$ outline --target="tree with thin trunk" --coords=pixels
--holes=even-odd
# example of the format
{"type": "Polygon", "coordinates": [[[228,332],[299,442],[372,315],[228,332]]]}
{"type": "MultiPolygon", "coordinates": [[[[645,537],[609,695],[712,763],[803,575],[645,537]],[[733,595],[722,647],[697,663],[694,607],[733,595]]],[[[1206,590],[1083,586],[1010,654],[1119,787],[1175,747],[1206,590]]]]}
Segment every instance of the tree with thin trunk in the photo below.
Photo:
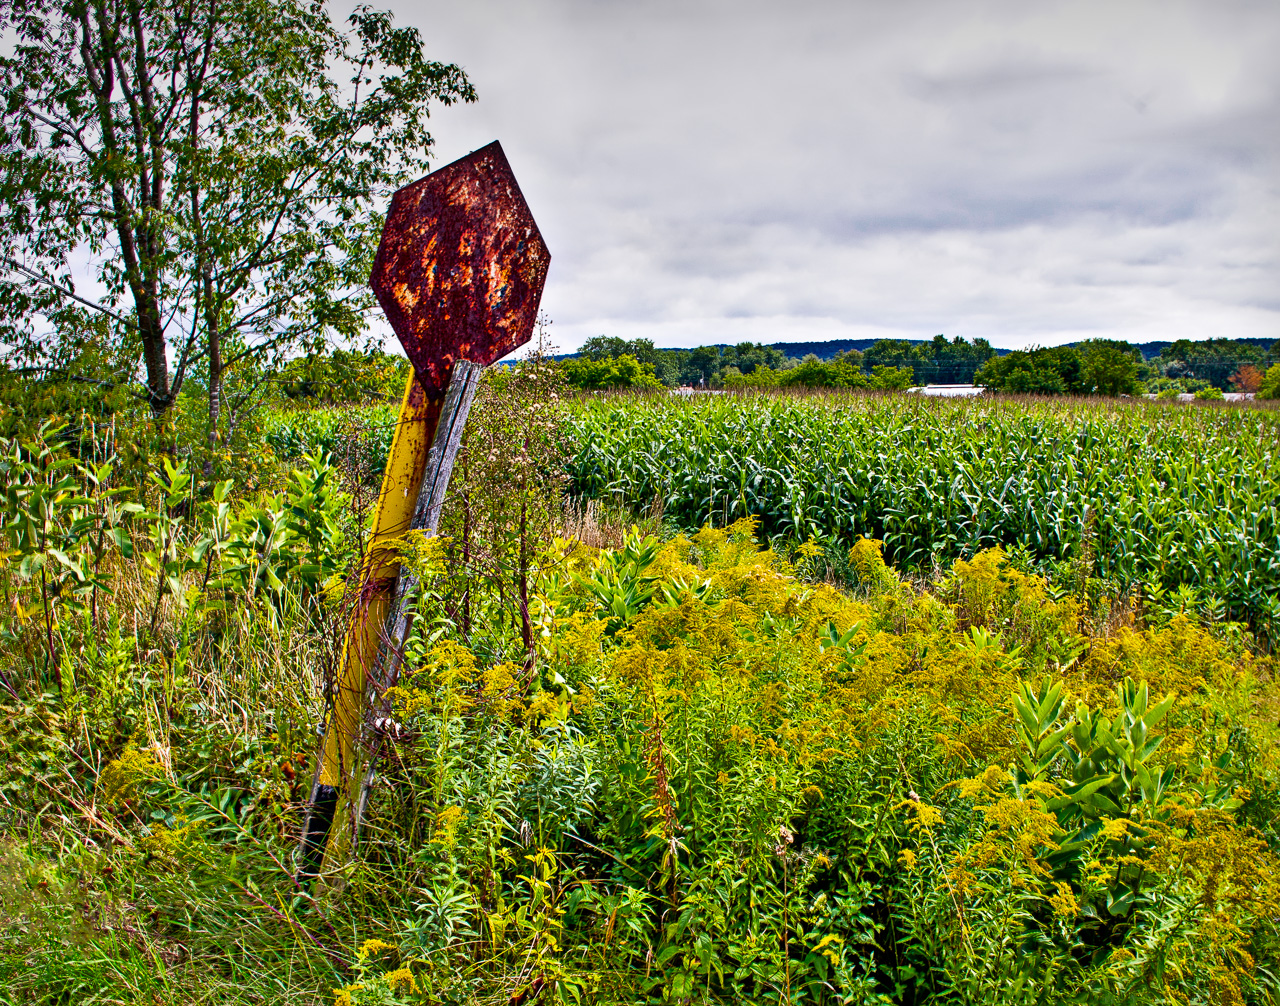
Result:
{"type": "Polygon", "coordinates": [[[402,182],[426,171],[432,139],[426,127],[430,104],[475,100],[474,90],[460,67],[427,60],[417,29],[393,26],[390,15],[361,5],[339,29],[321,3],[304,0],[0,0],[0,29],[15,42],[0,62],[0,337],[9,358],[37,368],[59,336],[79,331],[96,315],[108,319],[114,338],[131,349],[142,396],[158,416],[172,405],[190,377],[207,392],[210,444],[218,440],[224,375],[237,363],[260,373],[291,352],[312,351],[336,339],[358,340],[373,302],[365,284],[381,225],[380,202],[402,182]]]}

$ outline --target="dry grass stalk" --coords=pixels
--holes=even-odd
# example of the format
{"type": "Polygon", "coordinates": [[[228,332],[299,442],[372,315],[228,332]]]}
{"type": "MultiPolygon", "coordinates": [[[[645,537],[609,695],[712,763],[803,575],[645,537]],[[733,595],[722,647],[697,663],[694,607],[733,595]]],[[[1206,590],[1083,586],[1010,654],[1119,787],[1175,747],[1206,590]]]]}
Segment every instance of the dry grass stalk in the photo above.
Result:
{"type": "Polygon", "coordinates": [[[621,513],[611,512],[601,506],[599,500],[566,497],[562,513],[561,536],[567,539],[576,540],[591,547],[616,549],[623,546],[628,528],[628,522],[621,513]]]}

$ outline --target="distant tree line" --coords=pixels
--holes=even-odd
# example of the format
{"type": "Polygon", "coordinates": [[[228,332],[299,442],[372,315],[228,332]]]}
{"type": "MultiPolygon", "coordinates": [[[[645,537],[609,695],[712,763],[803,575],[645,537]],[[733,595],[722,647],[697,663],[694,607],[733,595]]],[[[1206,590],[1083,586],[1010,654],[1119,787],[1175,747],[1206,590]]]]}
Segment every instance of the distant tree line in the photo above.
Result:
{"type": "Polygon", "coordinates": [[[776,347],[746,341],[735,346],[702,346],[689,350],[656,348],[651,340],[600,336],[587,340],[577,356],[564,362],[570,382],[582,388],[684,386],[715,388],[789,386],[845,388],[894,388],[926,383],[969,383],[985,361],[995,356],[995,350],[983,338],[974,342],[938,335],[929,343],[914,343],[904,340],[879,340],[864,352],[850,348],[825,361],[813,353],[791,358],[776,347]]]}
{"type": "Polygon", "coordinates": [[[1280,341],[1266,346],[1243,340],[1214,339],[1202,341],[1179,340],[1164,348],[1158,357],[1146,361],[1138,347],[1129,343],[1097,338],[1069,346],[1015,351],[988,359],[975,374],[974,382],[994,391],[1033,394],[1085,394],[1120,395],[1196,393],[1201,397],[1220,397],[1225,390],[1263,394],[1270,390],[1270,369],[1280,363],[1280,341]]]}
{"type": "MultiPolygon", "coordinates": [[[[1015,351],[999,355],[986,339],[947,338],[940,334],[927,342],[885,339],[872,342],[863,350],[852,348],[849,340],[832,344],[840,350],[826,360],[813,353],[790,357],[777,346],[745,342],[732,346],[705,345],[692,349],[657,349],[651,340],[600,336],[587,340],[578,355],[565,360],[566,375],[572,385],[587,389],[695,386],[708,388],[805,387],[894,389],[914,385],[975,383],[995,391],[1030,394],[1175,395],[1189,393],[1216,398],[1226,391],[1252,392],[1267,397],[1280,372],[1267,373],[1280,362],[1280,342],[1268,344],[1263,340],[1183,340],[1161,345],[1160,354],[1147,359],[1139,345],[1100,338],[1066,346],[1015,351]]],[[[801,349],[807,344],[780,344],[801,349]]]]}

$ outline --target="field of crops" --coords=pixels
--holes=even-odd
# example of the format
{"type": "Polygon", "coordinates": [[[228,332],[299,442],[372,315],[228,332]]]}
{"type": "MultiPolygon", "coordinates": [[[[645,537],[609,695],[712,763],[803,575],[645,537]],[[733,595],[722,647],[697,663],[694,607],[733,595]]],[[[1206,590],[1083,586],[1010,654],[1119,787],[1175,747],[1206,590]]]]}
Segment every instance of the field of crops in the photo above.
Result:
{"type": "Polygon", "coordinates": [[[919,568],[999,544],[1045,563],[1079,557],[1088,527],[1098,574],[1126,587],[1142,581],[1195,592],[1223,617],[1246,618],[1273,633],[1280,620],[1280,467],[1280,413],[1269,410],[1021,400],[951,402],[900,397],[815,397],[726,396],[688,400],[614,397],[583,400],[570,420],[576,448],[570,467],[575,492],[649,508],[659,500],[666,516],[691,527],[755,514],[765,535],[852,544],[860,535],[884,540],[886,558],[903,568],[919,568]]]}

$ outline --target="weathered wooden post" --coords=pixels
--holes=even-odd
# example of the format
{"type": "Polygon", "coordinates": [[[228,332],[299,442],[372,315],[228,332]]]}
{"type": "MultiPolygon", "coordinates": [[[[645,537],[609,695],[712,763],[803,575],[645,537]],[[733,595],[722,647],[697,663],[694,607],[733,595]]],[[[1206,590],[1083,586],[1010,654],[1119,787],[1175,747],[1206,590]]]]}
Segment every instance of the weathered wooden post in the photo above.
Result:
{"type": "Polygon", "coordinates": [[[468,413],[482,369],[530,340],[550,257],[499,143],[494,142],[395,192],[369,282],[415,370],[408,381],[382,483],[372,531],[325,730],[299,850],[299,877],[332,876],[350,861],[379,752],[385,691],[395,684],[411,620],[405,605],[416,585],[400,571],[399,542],[410,529],[434,535],[468,413]]]}

